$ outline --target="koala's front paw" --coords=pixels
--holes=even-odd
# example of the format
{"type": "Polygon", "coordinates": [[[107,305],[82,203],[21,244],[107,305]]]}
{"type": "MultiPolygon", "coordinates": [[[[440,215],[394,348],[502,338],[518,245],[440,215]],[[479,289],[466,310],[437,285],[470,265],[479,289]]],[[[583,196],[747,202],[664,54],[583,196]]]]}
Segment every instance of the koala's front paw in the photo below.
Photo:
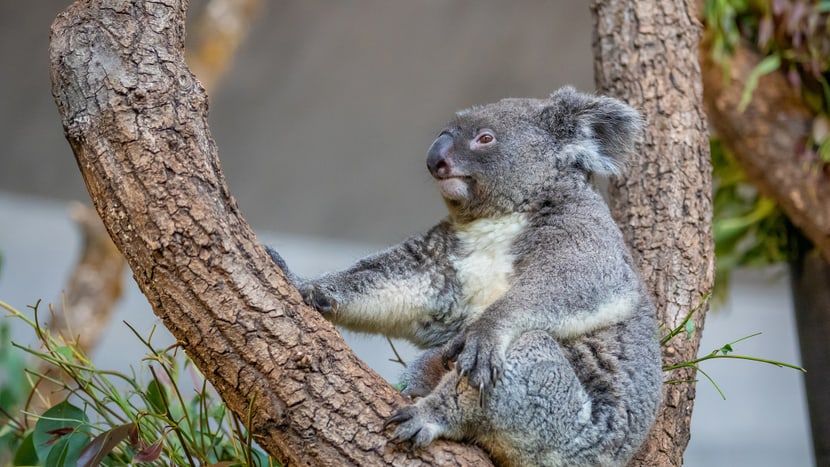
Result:
{"type": "Polygon", "coordinates": [[[299,289],[305,303],[306,304],[312,307],[328,318],[332,317],[336,314],[338,302],[322,287],[312,283],[308,283],[302,285],[299,289]]]}
{"type": "Polygon", "coordinates": [[[427,410],[416,404],[414,404],[397,409],[392,415],[385,420],[384,429],[391,424],[399,424],[394,433],[392,438],[402,441],[411,440],[413,446],[416,447],[427,445],[442,434],[444,430],[435,417],[431,417],[427,410]]]}
{"type": "Polygon", "coordinates": [[[467,376],[469,385],[484,393],[495,384],[503,367],[504,357],[499,338],[493,334],[493,329],[479,329],[475,326],[470,326],[467,331],[456,336],[446,345],[443,356],[445,364],[455,360],[457,373],[462,376],[467,376]]]}

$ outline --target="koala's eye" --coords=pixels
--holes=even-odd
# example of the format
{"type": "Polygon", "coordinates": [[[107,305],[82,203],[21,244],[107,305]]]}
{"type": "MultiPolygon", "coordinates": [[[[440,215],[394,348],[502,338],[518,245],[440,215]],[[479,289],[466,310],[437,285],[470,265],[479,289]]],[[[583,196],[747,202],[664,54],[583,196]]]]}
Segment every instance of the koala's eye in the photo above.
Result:
{"type": "Polygon", "coordinates": [[[490,134],[485,133],[485,134],[480,135],[477,139],[478,144],[486,144],[491,143],[494,139],[494,137],[490,134]]]}

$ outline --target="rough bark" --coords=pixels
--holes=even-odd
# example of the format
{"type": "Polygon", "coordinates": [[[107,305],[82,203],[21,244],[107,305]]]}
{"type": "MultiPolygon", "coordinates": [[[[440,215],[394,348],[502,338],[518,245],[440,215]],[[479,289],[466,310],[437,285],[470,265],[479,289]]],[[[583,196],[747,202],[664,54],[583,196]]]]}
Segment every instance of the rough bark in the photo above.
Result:
{"type": "Polygon", "coordinates": [[[185,0],[78,0],[53,23],[51,53],[53,91],[65,131],[94,204],[116,245],[126,257],[135,279],[155,311],[235,413],[245,416],[251,408],[253,436],[265,449],[286,465],[366,465],[393,464],[488,465],[485,454],[473,447],[442,441],[414,451],[387,441],[389,434],[382,429],[382,420],[405,399],[355,357],[330,324],[304,306],[298,294],[269,259],[229,192],[207,124],[207,99],[202,88],[183,62],[185,0]]]}
{"type": "MultiPolygon", "coordinates": [[[[702,28],[697,18],[695,1],[605,1],[593,0],[592,6],[595,22],[594,46],[596,83],[599,91],[625,100],[644,113],[648,128],[639,158],[630,162],[627,175],[610,186],[611,207],[626,237],[643,277],[653,293],[663,331],[677,327],[690,311],[702,305],[703,297],[711,290],[714,272],[714,247],[711,234],[711,170],[707,129],[702,107],[702,90],[697,52],[702,28]]],[[[654,429],[631,465],[680,466],[690,437],[690,422],[695,392],[694,371],[682,370],[666,376],[681,383],[664,385],[664,398],[654,429]]],[[[692,319],[697,330],[690,340],[682,333],[664,347],[664,361],[667,365],[696,358],[706,308],[704,304],[692,319]]]]}
{"type": "Polygon", "coordinates": [[[775,200],[789,218],[820,251],[825,260],[830,261],[830,177],[798,156],[807,141],[814,115],[803,102],[799,93],[789,85],[782,73],[770,73],[761,77],[745,110],[741,112],[738,105],[750,73],[763,58],[746,47],[739,47],[729,59],[728,70],[713,62],[712,56],[705,44],[701,51],[706,109],[711,124],[725,145],[733,154],[750,181],[765,194],[775,200]]]}

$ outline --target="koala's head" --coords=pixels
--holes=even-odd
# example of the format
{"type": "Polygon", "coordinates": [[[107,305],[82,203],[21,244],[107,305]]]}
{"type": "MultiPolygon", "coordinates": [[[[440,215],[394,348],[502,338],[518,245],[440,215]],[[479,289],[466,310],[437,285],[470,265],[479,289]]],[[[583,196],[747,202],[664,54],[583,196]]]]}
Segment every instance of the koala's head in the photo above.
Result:
{"type": "Polygon", "coordinates": [[[451,213],[463,219],[490,217],[519,211],[530,202],[543,199],[569,180],[586,180],[589,173],[607,176],[620,174],[627,157],[634,149],[641,136],[643,123],[638,112],[617,99],[579,93],[569,86],[555,92],[547,99],[507,99],[459,112],[437,137],[427,153],[427,165],[451,213]]]}

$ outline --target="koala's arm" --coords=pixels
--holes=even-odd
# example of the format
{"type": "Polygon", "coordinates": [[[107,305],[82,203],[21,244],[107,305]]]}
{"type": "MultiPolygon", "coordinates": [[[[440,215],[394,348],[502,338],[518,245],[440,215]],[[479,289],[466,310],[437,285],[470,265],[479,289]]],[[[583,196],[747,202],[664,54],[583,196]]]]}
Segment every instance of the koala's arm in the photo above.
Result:
{"type": "Polygon", "coordinates": [[[301,279],[292,272],[285,261],[279,253],[270,246],[264,245],[265,249],[268,254],[277,266],[284,272],[286,277],[295,287],[299,287],[300,282],[301,284],[301,279]]]}
{"type": "Polygon", "coordinates": [[[518,267],[513,285],[502,297],[487,308],[480,317],[449,343],[445,350],[444,359],[457,361],[457,371],[469,375],[471,386],[486,389],[498,378],[508,346],[523,333],[534,330],[542,330],[557,338],[566,339],[579,336],[626,320],[639,310],[644,293],[637,275],[630,265],[630,258],[617,231],[612,228],[610,239],[580,228],[576,223],[565,231],[553,228],[535,232],[533,241],[537,244],[554,245],[557,247],[525,255],[518,267]]]}
{"type": "Polygon", "coordinates": [[[317,279],[300,281],[298,287],[305,301],[334,323],[354,331],[376,333],[407,339],[420,346],[432,346],[445,343],[461,323],[454,323],[450,316],[457,299],[452,266],[449,261],[455,242],[447,223],[441,223],[422,236],[413,237],[400,244],[361,260],[345,270],[326,274],[317,279]]]}

